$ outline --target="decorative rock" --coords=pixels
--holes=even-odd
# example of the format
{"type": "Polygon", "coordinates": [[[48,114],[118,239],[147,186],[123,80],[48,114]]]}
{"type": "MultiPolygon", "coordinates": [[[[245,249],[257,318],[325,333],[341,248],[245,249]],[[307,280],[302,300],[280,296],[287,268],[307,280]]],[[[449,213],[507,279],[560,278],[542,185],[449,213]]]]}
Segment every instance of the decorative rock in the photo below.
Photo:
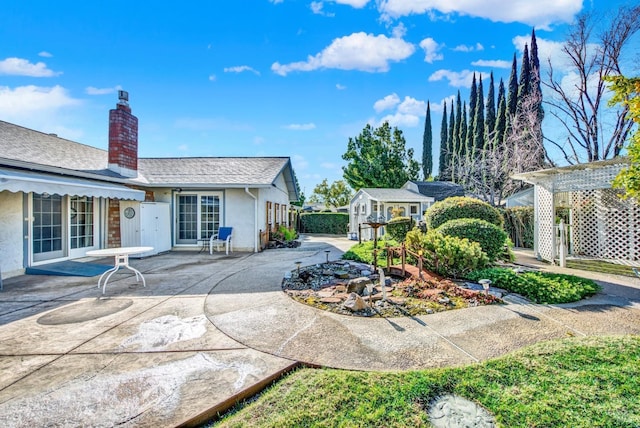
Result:
{"type": "Polygon", "coordinates": [[[354,312],[363,310],[367,308],[365,301],[359,295],[355,293],[351,293],[343,304],[344,307],[354,312]]]}
{"type": "Polygon", "coordinates": [[[343,293],[347,291],[347,286],[343,284],[339,284],[335,286],[335,291],[341,293],[343,293]]]}
{"type": "MultiPolygon", "coordinates": [[[[393,287],[387,286],[385,286],[384,291],[388,292],[386,293],[390,293],[393,291],[393,287]]],[[[378,292],[382,292],[383,291],[382,287],[378,285],[373,288],[378,292]]]]}
{"type": "Polygon", "coordinates": [[[448,304],[450,303],[450,299],[448,297],[445,297],[438,299],[438,302],[442,304],[448,304]]]}
{"type": "Polygon", "coordinates": [[[362,295],[367,286],[372,284],[370,279],[367,277],[361,277],[355,278],[350,280],[347,285],[347,293],[356,293],[362,295]]]}
{"type": "Polygon", "coordinates": [[[471,401],[456,395],[449,394],[438,398],[431,404],[428,410],[430,421],[435,428],[446,427],[471,427],[488,428],[496,426],[494,417],[485,409],[471,401]]]}
{"type": "Polygon", "coordinates": [[[344,270],[337,270],[334,272],[334,276],[341,279],[348,279],[349,277],[349,272],[344,270]]]}
{"type": "Polygon", "coordinates": [[[342,302],[342,299],[334,296],[335,297],[325,297],[320,299],[321,304],[322,303],[335,304],[342,302]]]}
{"type": "Polygon", "coordinates": [[[333,291],[319,291],[316,293],[318,297],[323,298],[331,297],[334,294],[333,291]]]}
{"type": "Polygon", "coordinates": [[[327,276],[333,276],[334,274],[334,272],[332,270],[328,269],[324,269],[321,273],[322,275],[327,276]]]}
{"type": "Polygon", "coordinates": [[[403,305],[406,301],[406,299],[402,297],[398,297],[393,296],[388,298],[388,300],[392,303],[396,304],[397,305],[403,305]]]}
{"type": "Polygon", "coordinates": [[[371,275],[371,271],[369,270],[363,270],[359,273],[363,276],[369,276],[371,275]]]}

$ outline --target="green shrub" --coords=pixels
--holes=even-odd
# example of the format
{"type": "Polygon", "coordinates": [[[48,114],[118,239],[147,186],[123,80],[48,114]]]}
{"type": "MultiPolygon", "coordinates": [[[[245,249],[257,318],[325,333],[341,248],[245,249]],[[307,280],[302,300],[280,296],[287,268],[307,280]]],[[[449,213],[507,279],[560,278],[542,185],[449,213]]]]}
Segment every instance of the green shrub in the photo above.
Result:
{"type": "Polygon", "coordinates": [[[493,286],[521,294],[536,303],[545,304],[554,304],[574,302],[596,293],[601,289],[593,280],[570,275],[542,272],[527,272],[519,274],[510,269],[500,268],[490,268],[471,272],[467,275],[468,279],[475,281],[482,279],[490,279],[493,286]]]}
{"type": "Polygon", "coordinates": [[[490,261],[492,262],[499,258],[503,258],[508,237],[506,233],[502,228],[483,220],[471,218],[463,218],[448,221],[435,230],[444,235],[466,238],[472,241],[478,242],[490,261]]]}
{"type": "MultiPolygon", "coordinates": [[[[369,264],[373,264],[373,241],[367,241],[353,246],[343,254],[342,259],[348,260],[352,260],[369,264]]],[[[388,246],[397,246],[398,242],[391,240],[378,240],[377,247],[378,248],[377,265],[384,267],[386,266],[387,256],[385,249],[388,246]]]]}
{"type": "Polygon", "coordinates": [[[272,238],[279,241],[288,242],[297,239],[297,234],[293,228],[290,229],[282,225],[281,225],[277,231],[272,234],[272,238]]]}
{"type": "Polygon", "coordinates": [[[408,232],[414,228],[415,222],[412,218],[408,217],[394,217],[389,221],[385,227],[386,232],[390,237],[390,238],[399,242],[403,242],[408,232]]]}
{"type": "Polygon", "coordinates": [[[349,217],[349,213],[304,213],[300,215],[301,233],[314,233],[337,234],[346,234],[348,230],[349,217]]]}
{"type": "Polygon", "coordinates": [[[499,210],[493,207],[487,203],[474,198],[464,197],[450,197],[433,205],[425,212],[425,221],[429,229],[435,229],[448,221],[463,218],[470,218],[481,219],[500,227],[503,227],[503,218],[499,210]]]}
{"type": "Polygon", "coordinates": [[[482,268],[488,264],[488,258],[477,242],[472,242],[465,238],[461,238],[450,236],[445,236],[435,231],[430,231],[426,233],[421,232],[417,227],[406,235],[406,245],[409,250],[423,257],[425,268],[441,275],[456,278],[462,276],[471,271],[482,268]]]}
{"type": "Polygon", "coordinates": [[[529,248],[533,248],[534,238],[534,207],[514,207],[505,209],[503,213],[505,221],[505,229],[514,245],[517,247],[529,248]]]}

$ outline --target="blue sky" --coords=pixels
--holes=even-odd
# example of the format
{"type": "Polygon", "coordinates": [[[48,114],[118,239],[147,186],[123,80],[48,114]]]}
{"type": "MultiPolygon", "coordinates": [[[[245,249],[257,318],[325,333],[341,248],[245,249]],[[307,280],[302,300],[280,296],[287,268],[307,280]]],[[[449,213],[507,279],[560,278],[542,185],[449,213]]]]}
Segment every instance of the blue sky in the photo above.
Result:
{"type": "Polygon", "coordinates": [[[308,197],[324,177],[331,182],[342,178],[342,158],[349,137],[356,137],[367,123],[378,126],[384,119],[403,130],[408,147],[414,147],[416,159],[421,160],[426,101],[431,103],[434,140],[434,163],[436,167],[442,104],[459,90],[466,100],[473,71],[507,81],[514,52],[519,57],[535,26],[542,63],[557,57],[569,24],[578,12],[621,4],[625,1],[537,0],[340,0],[328,1],[272,0],[200,1],[146,3],[129,1],[89,2],[4,0],[0,18],[0,119],[97,147],[107,149],[108,111],[117,103],[117,89],[128,90],[133,113],[140,119],[139,152],[142,157],[216,156],[291,156],[302,189],[308,197]]]}

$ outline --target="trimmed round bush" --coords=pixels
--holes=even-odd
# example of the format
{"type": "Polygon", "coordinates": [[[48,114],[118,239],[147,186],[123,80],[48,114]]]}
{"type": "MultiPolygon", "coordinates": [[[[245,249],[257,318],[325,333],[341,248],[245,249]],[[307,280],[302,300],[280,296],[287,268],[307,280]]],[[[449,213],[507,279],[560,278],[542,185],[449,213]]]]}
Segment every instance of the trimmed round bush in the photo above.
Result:
{"type": "Polygon", "coordinates": [[[385,227],[386,229],[386,233],[393,239],[399,242],[403,242],[408,232],[412,230],[415,222],[412,218],[408,217],[394,217],[389,221],[385,227]]]}
{"type": "Polygon", "coordinates": [[[478,199],[466,197],[450,197],[442,201],[437,202],[428,209],[425,214],[425,220],[429,229],[436,229],[448,221],[456,219],[467,218],[482,219],[502,228],[504,220],[502,215],[499,210],[485,202],[478,199]]]}
{"type": "Polygon", "coordinates": [[[426,233],[421,232],[417,227],[407,234],[406,239],[406,245],[408,250],[423,257],[425,263],[424,267],[431,271],[444,276],[457,278],[463,276],[471,271],[482,268],[488,264],[488,258],[477,242],[472,242],[468,239],[442,235],[436,231],[430,231],[426,233]]]}
{"type": "Polygon", "coordinates": [[[472,241],[478,242],[485,253],[491,262],[503,257],[508,237],[506,232],[500,227],[481,219],[469,218],[461,218],[446,222],[435,230],[443,235],[454,236],[460,238],[466,238],[472,241]]]}

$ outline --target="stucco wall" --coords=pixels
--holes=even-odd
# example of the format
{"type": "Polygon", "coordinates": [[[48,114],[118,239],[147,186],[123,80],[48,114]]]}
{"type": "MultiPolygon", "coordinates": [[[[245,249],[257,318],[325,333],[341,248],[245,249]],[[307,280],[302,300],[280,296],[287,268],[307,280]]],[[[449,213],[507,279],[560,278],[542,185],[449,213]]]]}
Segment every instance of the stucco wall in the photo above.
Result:
{"type": "MultiPolygon", "coordinates": [[[[225,213],[224,225],[233,227],[233,246],[234,250],[243,251],[254,251],[254,200],[242,189],[229,189],[225,191],[225,203],[224,207],[225,213]]],[[[256,191],[254,188],[251,193],[256,195],[256,191]]]]}
{"type": "Polygon", "coordinates": [[[24,241],[23,232],[23,193],[11,193],[3,190],[0,194],[0,268],[3,278],[18,275],[24,273],[23,260],[23,245],[24,241]]]}

